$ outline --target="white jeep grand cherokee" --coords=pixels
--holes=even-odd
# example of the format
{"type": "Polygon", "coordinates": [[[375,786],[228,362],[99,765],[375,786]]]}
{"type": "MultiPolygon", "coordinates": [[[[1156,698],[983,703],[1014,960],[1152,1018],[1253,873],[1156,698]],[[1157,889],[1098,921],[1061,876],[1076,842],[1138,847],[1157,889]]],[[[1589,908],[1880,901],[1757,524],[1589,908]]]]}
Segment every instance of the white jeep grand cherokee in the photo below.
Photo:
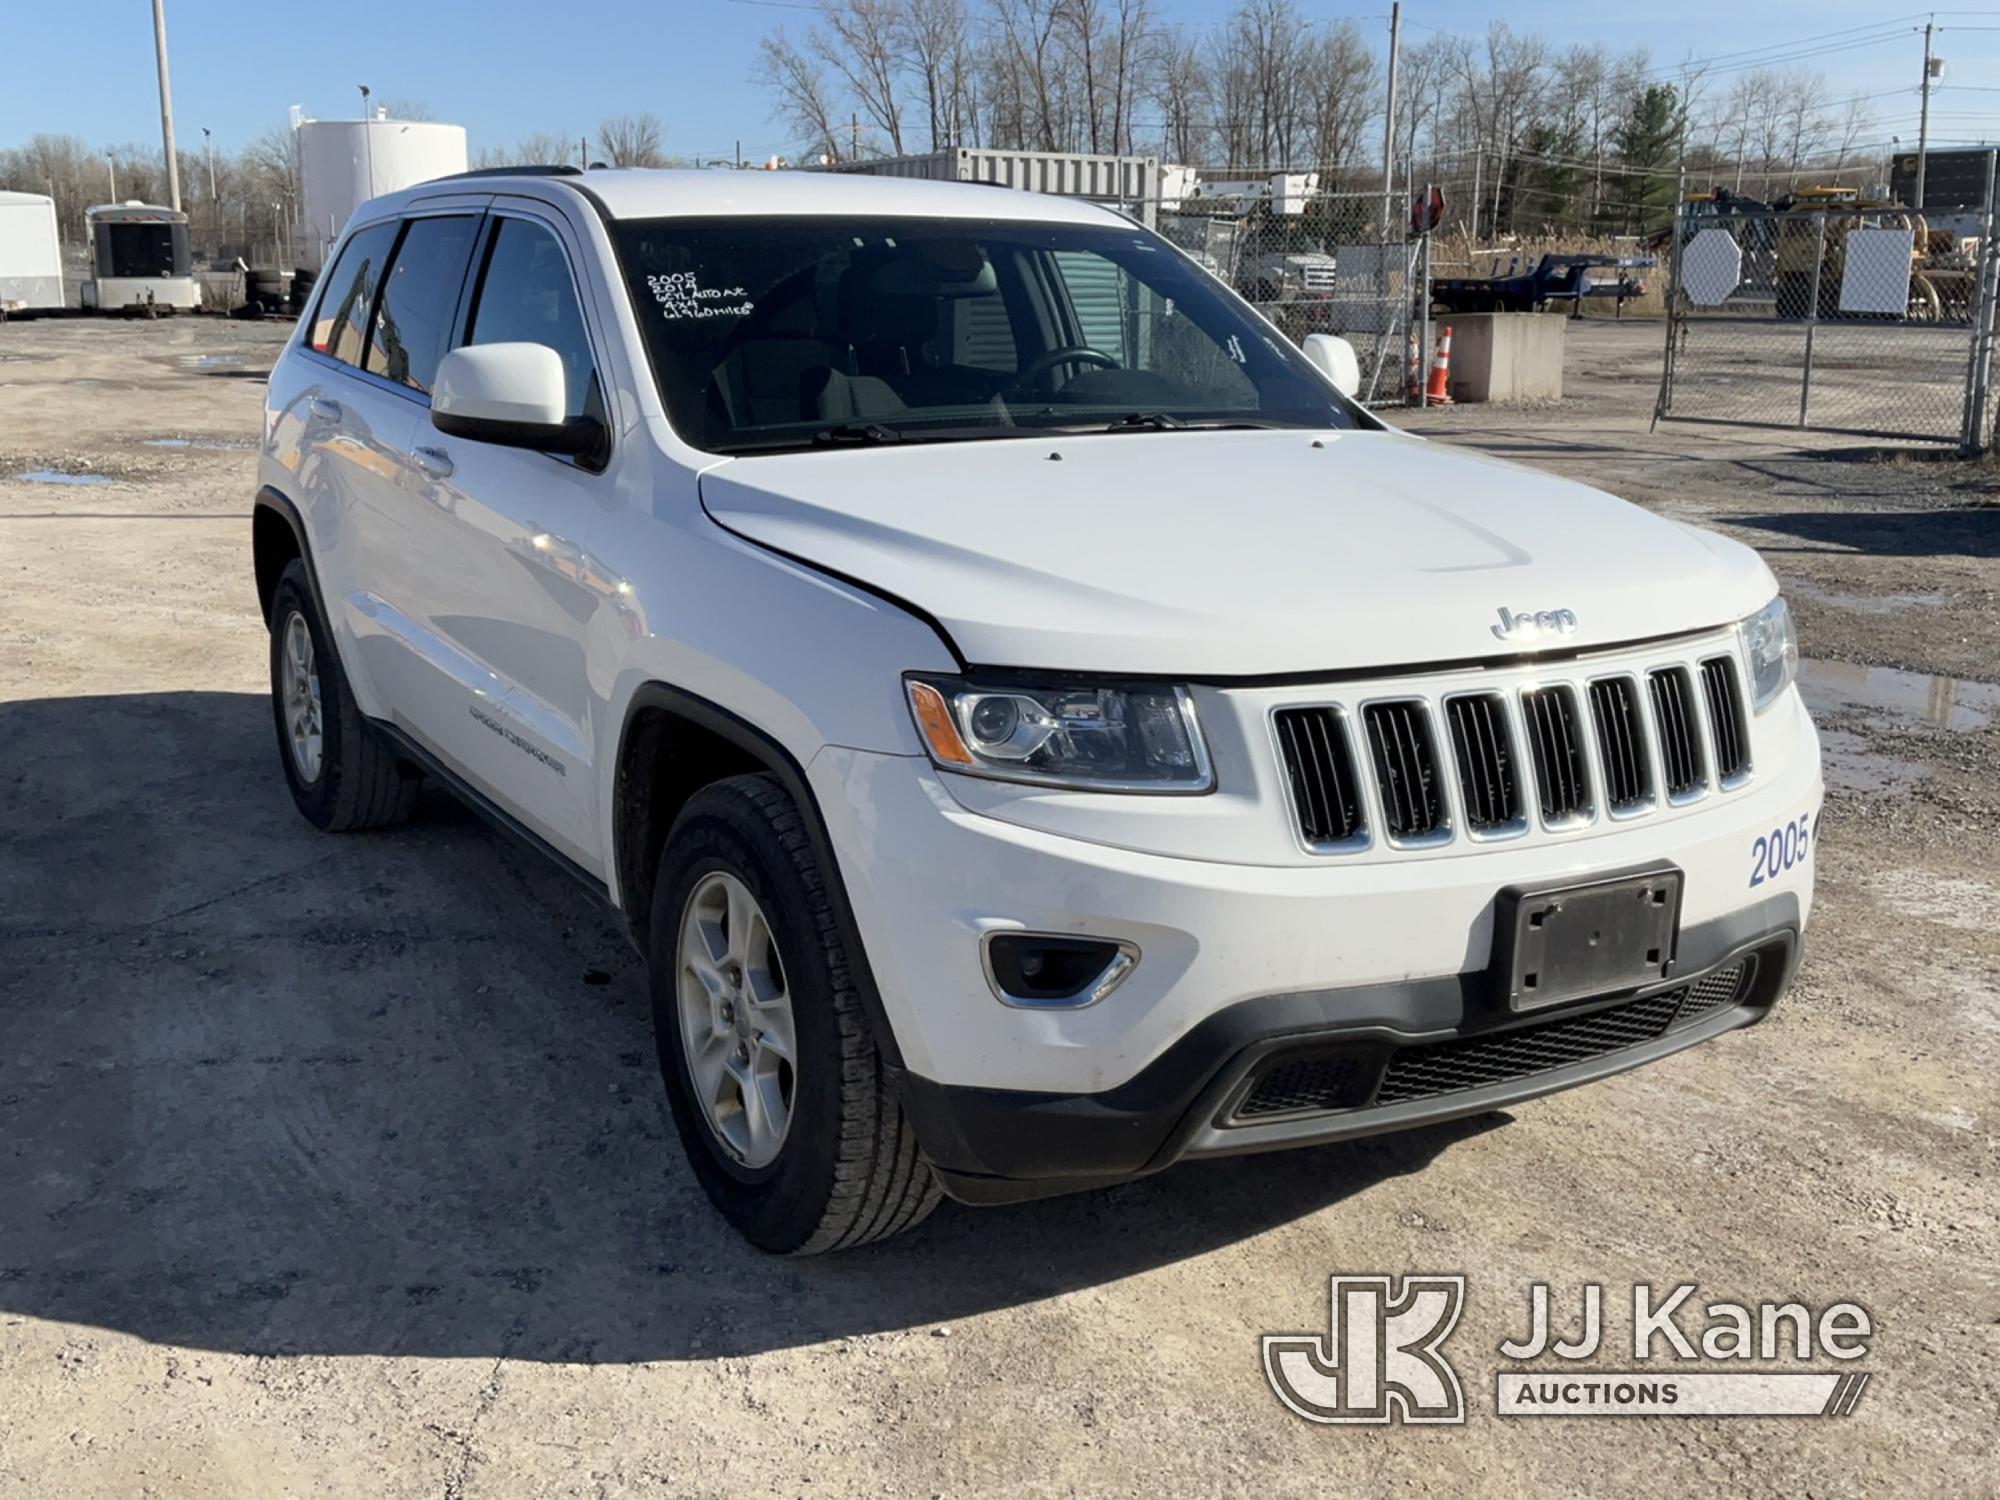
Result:
{"type": "Polygon", "coordinates": [[[1180,1160],[1329,1141],[1488,1110],[1654,1060],[1765,1016],[1798,963],[1822,788],[1816,735],[1793,685],[1795,641],[1771,574],[1751,550],[1583,487],[1393,433],[1350,400],[1352,354],[1333,340],[1302,353],[1166,241],[1103,208],[997,189],[828,175],[537,171],[442,179],[361,208],[270,379],[253,539],[284,770],[301,813],[329,831],[397,822],[429,775],[556,860],[619,910],[649,967],[663,1080],[690,1160],[720,1210],[757,1246],[796,1253],[854,1245],[908,1228],[944,1194],[992,1204],[1133,1178],[1180,1160]]]}

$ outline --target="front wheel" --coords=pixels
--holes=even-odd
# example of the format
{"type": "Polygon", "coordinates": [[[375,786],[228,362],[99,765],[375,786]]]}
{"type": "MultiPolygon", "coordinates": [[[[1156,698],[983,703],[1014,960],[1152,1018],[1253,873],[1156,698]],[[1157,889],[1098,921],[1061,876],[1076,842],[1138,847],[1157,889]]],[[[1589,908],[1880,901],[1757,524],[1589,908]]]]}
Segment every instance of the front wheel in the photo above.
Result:
{"type": "Polygon", "coordinates": [[[716,1207],[750,1243],[779,1254],[812,1254],[884,1239],[918,1224],[939,1203],[940,1191],[890,1084],[856,983],[855,966],[798,808],[772,777],[751,774],[714,783],[691,798],[669,834],[656,885],[650,932],[652,1007],[661,1069],[679,1135],[698,1179],[716,1207]]]}
{"type": "Polygon", "coordinates": [[[301,560],[293,559],[280,575],[271,607],[271,684],[279,752],[294,802],[302,816],[320,830],[336,832],[390,826],[409,819],[421,790],[421,773],[398,757],[357,710],[301,560]]]}

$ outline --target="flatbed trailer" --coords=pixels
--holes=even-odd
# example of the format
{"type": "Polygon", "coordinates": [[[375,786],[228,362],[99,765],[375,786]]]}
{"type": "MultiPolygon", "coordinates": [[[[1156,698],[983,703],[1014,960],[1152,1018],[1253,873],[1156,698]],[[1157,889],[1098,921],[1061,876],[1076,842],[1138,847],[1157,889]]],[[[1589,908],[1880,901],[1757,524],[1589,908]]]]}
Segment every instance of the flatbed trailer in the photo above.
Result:
{"type": "Polygon", "coordinates": [[[1432,280],[1432,300],[1442,311],[1460,313],[1486,311],[1538,311],[1549,303],[1569,301],[1579,313],[1584,297],[1615,297],[1619,305],[1644,293],[1644,283],[1626,273],[1658,265],[1654,257],[1625,257],[1590,254],[1545,254],[1533,269],[1489,277],[1442,277],[1432,280]],[[1595,268],[1613,268],[1619,273],[1614,280],[1594,281],[1588,273],[1595,268]]]}

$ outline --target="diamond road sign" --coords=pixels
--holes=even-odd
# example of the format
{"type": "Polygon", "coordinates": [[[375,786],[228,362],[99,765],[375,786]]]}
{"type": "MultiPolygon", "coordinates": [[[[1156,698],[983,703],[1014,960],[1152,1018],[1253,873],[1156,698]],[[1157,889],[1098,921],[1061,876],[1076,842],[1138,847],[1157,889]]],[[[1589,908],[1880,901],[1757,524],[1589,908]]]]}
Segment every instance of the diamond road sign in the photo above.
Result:
{"type": "Polygon", "coordinates": [[[1683,252],[1681,274],[1682,288],[1693,305],[1711,307],[1721,305],[1739,285],[1742,278],[1742,255],[1740,247],[1732,235],[1720,228],[1705,228],[1697,233],[1683,252]]]}

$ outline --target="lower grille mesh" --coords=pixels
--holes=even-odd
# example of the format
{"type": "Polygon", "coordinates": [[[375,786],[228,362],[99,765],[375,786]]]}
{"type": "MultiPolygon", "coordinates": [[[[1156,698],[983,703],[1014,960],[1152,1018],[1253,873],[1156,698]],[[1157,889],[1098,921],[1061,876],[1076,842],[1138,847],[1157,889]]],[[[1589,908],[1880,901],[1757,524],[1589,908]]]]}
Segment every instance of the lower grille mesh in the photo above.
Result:
{"type": "Polygon", "coordinates": [[[1582,1016],[1551,1021],[1492,1035],[1405,1049],[1393,1054],[1377,1095],[1377,1104],[1392,1104],[1506,1081],[1588,1060],[1657,1038],[1672,1023],[1685,991],[1671,991],[1582,1016]]]}
{"type": "Polygon", "coordinates": [[[1323,1057],[1283,1063],[1267,1071],[1250,1097],[1237,1109],[1236,1118],[1245,1120],[1275,1115],[1349,1107],[1364,1100],[1371,1080],[1372,1063],[1357,1057],[1323,1057]]]}
{"type": "Polygon", "coordinates": [[[1746,989],[1754,971],[1754,965],[1747,961],[1704,977],[1689,988],[1675,1023],[1682,1026],[1703,1015],[1735,1003],[1746,989]]]}
{"type": "Polygon", "coordinates": [[[1690,984],[1582,1015],[1556,1017],[1491,1033],[1396,1049],[1389,1053],[1385,1067],[1379,1050],[1283,1059],[1269,1066],[1230,1118],[1242,1125],[1271,1118],[1405,1103],[1511,1081],[1584,1062],[1657,1039],[1666,1032],[1737,1003],[1748,989],[1757,964],[1752,956],[1690,984]],[[1381,1078],[1370,1099],[1369,1085],[1378,1068],[1381,1078]]]}

